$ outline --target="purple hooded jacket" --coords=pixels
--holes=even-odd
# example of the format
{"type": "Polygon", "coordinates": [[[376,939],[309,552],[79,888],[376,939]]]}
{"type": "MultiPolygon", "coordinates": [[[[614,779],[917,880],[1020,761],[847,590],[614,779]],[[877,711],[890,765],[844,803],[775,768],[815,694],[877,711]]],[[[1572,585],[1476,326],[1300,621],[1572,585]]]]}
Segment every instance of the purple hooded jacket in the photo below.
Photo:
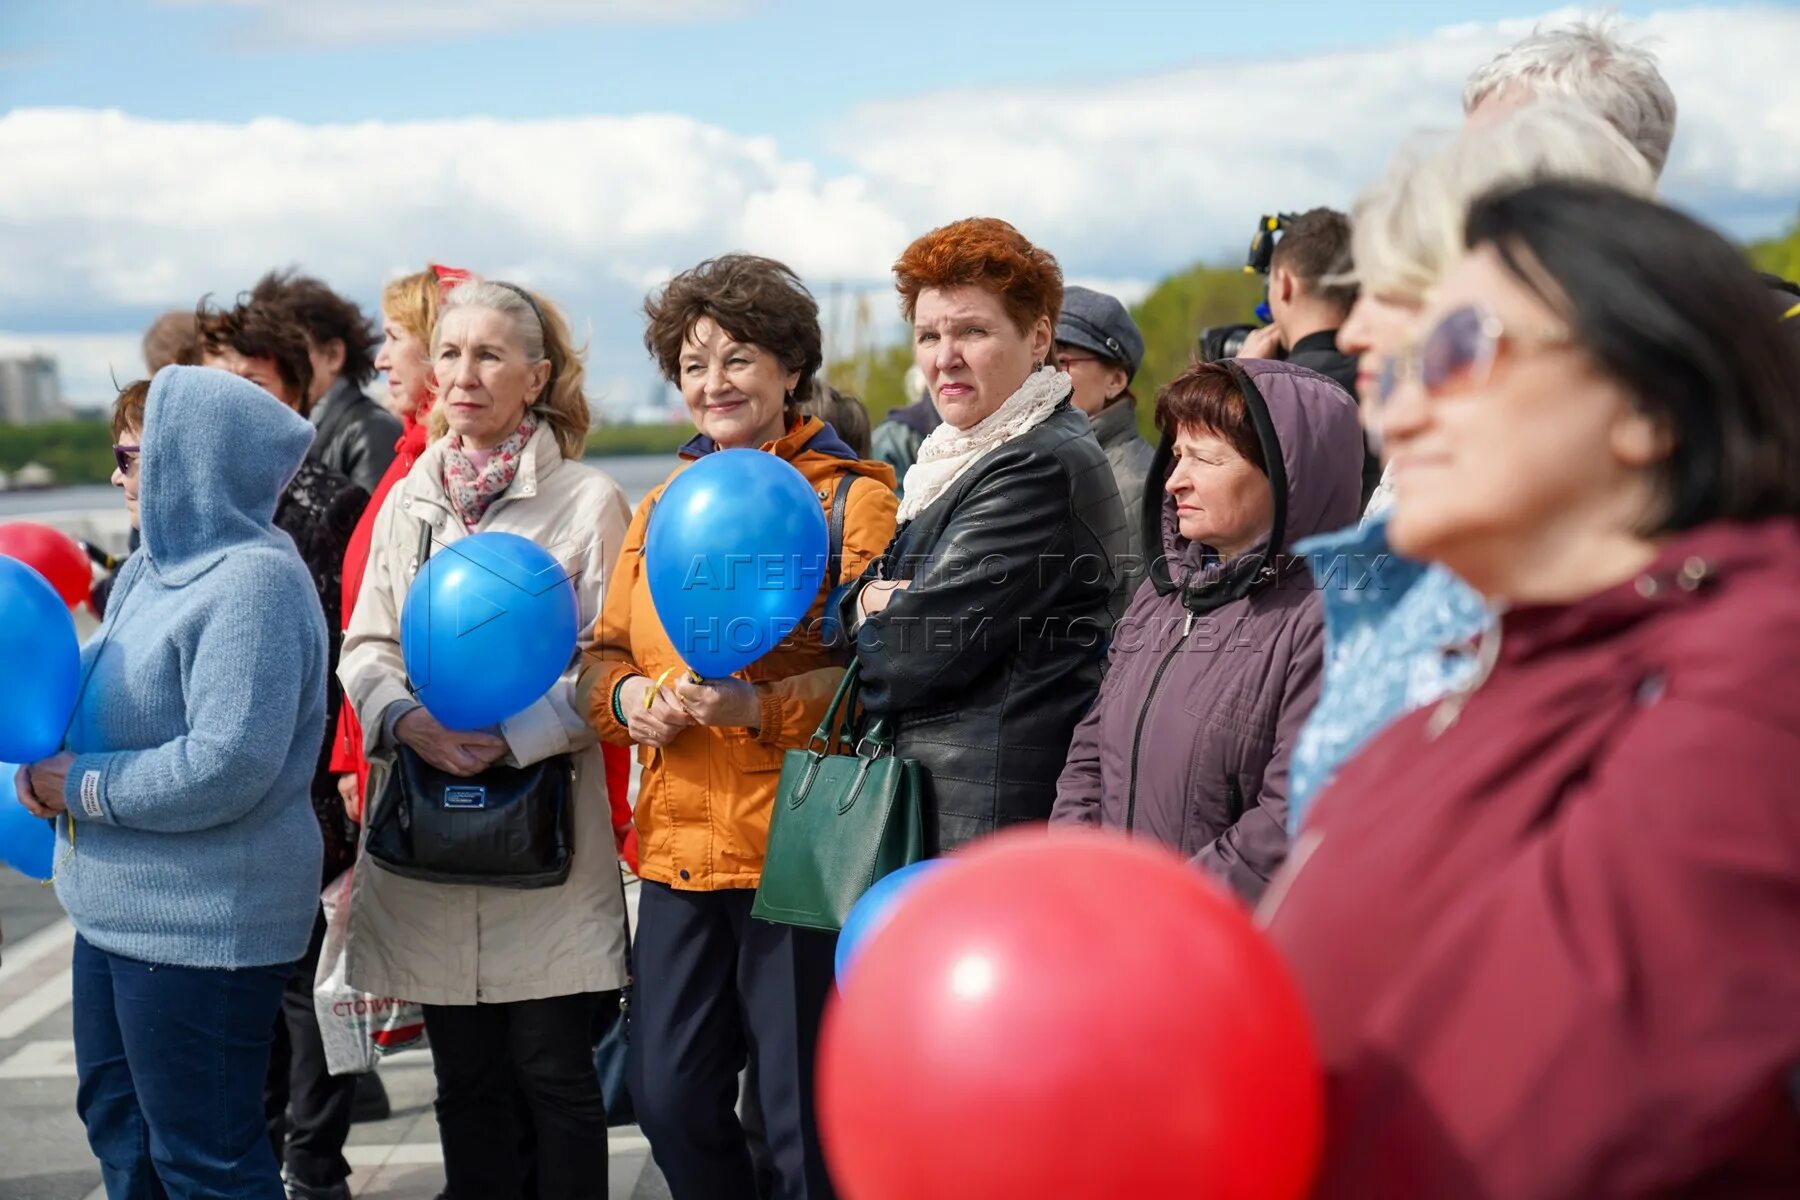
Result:
{"type": "Polygon", "coordinates": [[[1230,360],[1268,461],[1277,499],[1271,540],[1222,567],[1177,531],[1174,501],[1162,491],[1171,465],[1171,439],[1165,436],[1148,474],[1143,515],[1148,547],[1160,532],[1164,559],[1155,562],[1113,634],[1108,671],[1093,707],[1076,730],[1060,781],[1051,823],[1083,823],[1140,833],[1170,845],[1253,902],[1286,856],[1287,761],[1318,692],[1323,652],[1322,609],[1306,564],[1266,553],[1271,542],[1285,552],[1295,540],[1351,524],[1358,516],[1364,443],[1353,402],[1336,383],[1311,371],[1275,360],[1230,360]]]}

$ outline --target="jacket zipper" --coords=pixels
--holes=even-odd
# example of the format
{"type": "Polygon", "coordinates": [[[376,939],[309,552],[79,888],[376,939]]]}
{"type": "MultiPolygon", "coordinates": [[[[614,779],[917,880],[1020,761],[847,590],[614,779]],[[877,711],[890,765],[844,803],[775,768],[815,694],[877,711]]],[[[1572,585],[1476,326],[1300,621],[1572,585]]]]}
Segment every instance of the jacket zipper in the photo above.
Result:
{"type": "Polygon", "coordinates": [[[1140,751],[1144,728],[1160,682],[1169,664],[1185,643],[1192,631],[1195,615],[1189,609],[1181,636],[1165,655],[1154,673],[1136,724],[1133,743],[1127,812],[1124,829],[1129,833],[1134,827],[1140,751]]]}

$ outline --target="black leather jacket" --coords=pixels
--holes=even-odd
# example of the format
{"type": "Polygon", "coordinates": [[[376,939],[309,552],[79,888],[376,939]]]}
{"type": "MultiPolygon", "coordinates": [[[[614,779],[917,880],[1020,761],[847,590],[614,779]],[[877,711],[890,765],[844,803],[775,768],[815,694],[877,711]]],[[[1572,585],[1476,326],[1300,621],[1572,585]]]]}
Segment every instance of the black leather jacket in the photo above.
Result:
{"type": "Polygon", "coordinates": [[[1074,728],[1096,697],[1112,623],[1115,562],[1128,546],[1125,517],[1112,471],[1086,416],[1065,402],[1047,421],[987,454],[934,503],[899,529],[888,550],[847,593],[841,613],[849,620],[863,586],[875,579],[911,579],[912,584],[856,630],[865,711],[894,719],[897,754],[920,762],[927,778],[927,842],[942,852],[1010,824],[1048,819],[1074,728]]]}
{"type": "Polygon", "coordinates": [[[401,422],[348,380],[340,377],[318,402],[311,417],[318,433],[309,457],[348,477],[355,484],[371,495],[396,455],[396,445],[402,433],[401,422]]]}

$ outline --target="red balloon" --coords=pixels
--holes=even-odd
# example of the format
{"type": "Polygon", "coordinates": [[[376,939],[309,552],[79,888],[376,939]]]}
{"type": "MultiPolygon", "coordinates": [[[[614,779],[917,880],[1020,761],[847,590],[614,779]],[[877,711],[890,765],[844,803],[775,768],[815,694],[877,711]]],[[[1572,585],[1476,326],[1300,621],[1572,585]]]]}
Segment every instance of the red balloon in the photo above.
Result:
{"type": "Polygon", "coordinates": [[[89,599],[93,580],[91,561],[77,542],[56,528],[31,522],[12,522],[0,526],[0,553],[17,559],[32,567],[45,577],[71,609],[89,599]]]}
{"type": "Polygon", "coordinates": [[[1033,830],[1001,835],[965,854],[960,868],[923,877],[869,944],[826,1017],[819,1051],[818,1100],[821,1135],[835,1183],[848,1200],[1022,1200],[1177,1197],[1225,1200],[1297,1200],[1311,1187],[1320,1145],[1323,1097],[1315,1042],[1298,992],[1278,957],[1234,900],[1164,849],[1114,834],[1033,830]]]}

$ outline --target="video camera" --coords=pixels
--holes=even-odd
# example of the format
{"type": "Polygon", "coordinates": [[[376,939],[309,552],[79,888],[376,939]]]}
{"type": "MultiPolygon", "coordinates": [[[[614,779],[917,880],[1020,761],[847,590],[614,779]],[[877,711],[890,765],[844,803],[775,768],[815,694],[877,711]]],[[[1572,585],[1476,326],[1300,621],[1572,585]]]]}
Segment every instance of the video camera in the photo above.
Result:
{"type": "MultiPolygon", "coordinates": [[[[1265,288],[1265,299],[1255,309],[1256,322],[1213,326],[1202,330],[1197,339],[1197,351],[1200,362],[1211,362],[1236,357],[1250,333],[1273,320],[1268,308],[1265,288]]],[[[1267,275],[1278,238],[1296,218],[1297,214],[1280,213],[1261,217],[1251,240],[1244,270],[1246,274],[1267,275]]]]}

